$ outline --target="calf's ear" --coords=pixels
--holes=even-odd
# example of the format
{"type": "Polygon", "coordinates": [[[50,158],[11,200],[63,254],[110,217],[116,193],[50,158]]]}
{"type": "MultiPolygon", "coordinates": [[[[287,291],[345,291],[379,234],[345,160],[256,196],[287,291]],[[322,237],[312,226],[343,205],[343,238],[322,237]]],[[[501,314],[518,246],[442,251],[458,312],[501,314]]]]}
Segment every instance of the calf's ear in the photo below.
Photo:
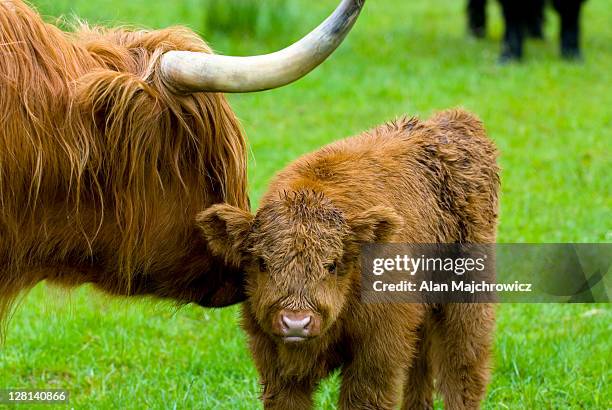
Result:
{"type": "Polygon", "coordinates": [[[386,242],[390,241],[401,228],[403,224],[401,217],[391,208],[382,206],[377,206],[349,218],[349,223],[352,233],[353,239],[360,243],[386,242]]]}
{"type": "Polygon", "coordinates": [[[208,244],[212,253],[223,258],[228,262],[239,265],[242,259],[245,245],[244,241],[250,229],[254,217],[252,214],[239,208],[226,204],[216,204],[207,209],[196,216],[196,222],[208,244]]]}

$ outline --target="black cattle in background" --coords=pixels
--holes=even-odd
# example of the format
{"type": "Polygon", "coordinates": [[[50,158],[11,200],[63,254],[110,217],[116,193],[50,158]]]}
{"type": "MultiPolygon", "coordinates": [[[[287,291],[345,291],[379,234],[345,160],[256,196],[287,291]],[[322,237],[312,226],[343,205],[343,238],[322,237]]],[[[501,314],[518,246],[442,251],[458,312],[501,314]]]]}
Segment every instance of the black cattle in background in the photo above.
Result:
{"type": "Polygon", "coordinates": [[[468,24],[468,29],[470,34],[477,38],[484,38],[486,34],[486,0],[468,0],[467,8],[468,24]]]}
{"type": "MultiPolygon", "coordinates": [[[[468,30],[471,35],[477,38],[484,38],[486,35],[486,8],[487,0],[468,0],[467,4],[468,30]]],[[[543,39],[544,5],[544,0],[533,0],[524,10],[525,25],[526,33],[529,37],[543,39]]]]}
{"type": "MultiPolygon", "coordinates": [[[[526,33],[542,37],[542,32],[541,28],[544,4],[544,0],[499,0],[502,7],[505,24],[505,30],[500,60],[503,62],[522,59],[524,38],[526,33]],[[536,28],[539,23],[539,32],[536,28]]],[[[580,30],[579,26],[580,12],[584,0],[552,0],[551,3],[560,16],[561,23],[560,34],[560,42],[561,56],[566,59],[577,59],[581,58],[579,43],[580,30]]]]}
{"type": "MultiPolygon", "coordinates": [[[[521,60],[523,56],[523,45],[525,36],[543,39],[544,8],[546,0],[498,0],[502,8],[505,26],[502,50],[500,57],[500,62],[516,61],[521,60]]],[[[560,32],[561,56],[567,59],[581,59],[579,40],[580,35],[579,22],[583,0],[550,0],[553,6],[560,16],[561,24],[560,32]]],[[[467,5],[468,27],[469,33],[478,38],[484,37],[486,33],[486,0],[468,0],[467,5]]]]}

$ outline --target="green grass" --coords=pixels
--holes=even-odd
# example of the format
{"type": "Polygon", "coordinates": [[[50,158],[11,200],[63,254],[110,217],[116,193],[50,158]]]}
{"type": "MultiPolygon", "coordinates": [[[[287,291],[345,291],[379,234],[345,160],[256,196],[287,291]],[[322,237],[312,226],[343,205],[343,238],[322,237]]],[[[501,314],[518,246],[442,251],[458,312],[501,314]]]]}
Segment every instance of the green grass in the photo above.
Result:
{"type": "MultiPolygon", "coordinates": [[[[465,37],[463,1],[369,1],[349,40],[326,64],[301,81],[286,88],[258,94],[231,96],[231,101],[249,136],[252,153],[250,172],[250,194],[256,204],[273,173],[301,154],[403,114],[426,116],[440,109],[462,105],[480,115],[501,152],[503,194],[499,241],[506,242],[609,242],[612,238],[612,188],[610,147],[612,143],[612,11],[605,1],[587,1],[584,13],[585,63],[568,64],[557,59],[557,16],[549,15],[546,42],[529,42],[524,65],[496,66],[498,43],[502,28],[497,6],[490,6],[491,23],[489,39],[478,42],[465,37]]],[[[68,293],[40,285],[27,296],[10,323],[6,342],[0,351],[0,387],[68,388],[73,408],[162,409],[259,409],[257,376],[237,323],[238,309],[206,310],[189,306],[178,310],[169,305],[106,298],[85,287],[68,293]]],[[[484,407],[493,409],[542,408],[612,409],[611,372],[611,309],[606,305],[501,305],[499,311],[494,375],[484,407]]],[[[99,23],[117,22],[153,27],[182,23],[207,34],[205,1],[40,0],[36,2],[45,15],[75,14],[99,23]]],[[[226,35],[215,29],[206,37],[218,51],[235,54],[274,51],[311,29],[334,7],[335,1],[287,0],[298,17],[283,35],[226,35]]],[[[337,376],[324,384],[318,396],[318,408],[332,408],[337,396],[337,376]]]]}

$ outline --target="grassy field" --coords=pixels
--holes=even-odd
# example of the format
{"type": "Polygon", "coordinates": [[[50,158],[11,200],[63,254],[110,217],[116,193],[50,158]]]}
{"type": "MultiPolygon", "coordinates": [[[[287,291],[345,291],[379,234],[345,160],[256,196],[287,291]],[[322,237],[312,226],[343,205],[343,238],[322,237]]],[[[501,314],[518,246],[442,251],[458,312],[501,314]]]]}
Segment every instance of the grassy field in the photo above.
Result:
{"type": "MultiPolygon", "coordinates": [[[[249,136],[251,148],[250,191],[255,205],[272,174],[300,154],[403,114],[426,116],[442,108],[462,106],[479,114],[501,152],[503,194],[500,242],[609,242],[612,238],[612,185],[610,148],[612,144],[612,12],[606,0],[587,1],[584,12],[585,63],[572,65],[559,60],[557,49],[557,17],[549,14],[545,42],[529,42],[524,65],[498,66],[496,60],[502,27],[496,3],[490,5],[491,26],[488,40],[474,41],[465,36],[463,1],[454,0],[430,1],[370,0],[348,41],[325,65],[293,86],[259,94],[231,96],[231,101],[249,136]]],[[[238,309],[206,310],[189,306],[179,309],[167,304],[110,299],[85,288],[69,292],[42,285],[31,291],[13,317],[4,346],[0,348],[0,387],[63,388],[71,390],[71,407],[103,409],[259,409],[257,376],[237,323],[238,309]]],[[[498,409],[608,409],[612,408],[611,372],[612,354],[612,310],[607,305],[501,305],[499,311],[494,374],[484,408],[498,409]]],[[[202,1],[37,0],[36,4],[46,16],[75,15],[103,24],[127,23],[154,28],[183,23],[196,29],[220,52],[236,54],[258,53],[277,49],[313,28],[336,4],[333,0],[318,1],[292,0],[279,30],[260,29],[227,35],[206,16],[202,1]]],[[[333,408],[337,394],[337,377],[330,378],[317,395],[317,408],[333,408]]]]}

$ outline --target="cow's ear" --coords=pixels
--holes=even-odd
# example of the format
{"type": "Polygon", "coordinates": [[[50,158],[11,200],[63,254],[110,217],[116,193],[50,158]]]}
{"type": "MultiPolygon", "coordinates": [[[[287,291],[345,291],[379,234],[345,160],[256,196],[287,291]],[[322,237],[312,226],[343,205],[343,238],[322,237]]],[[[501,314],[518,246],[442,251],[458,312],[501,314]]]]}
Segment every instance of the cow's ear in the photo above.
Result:
{"type": "Polygon", "coordinates": [[[348,222],[351,230],[351,235],[353,240],[359,243],[390,242],[401,228],[403,224],[401,217],[391,208],[382,206],[376,206],[349,218],[348,222]]]}
{"type": "Polygon", "coordinates": [[[239,266],[244,254],[245,248],[245,240],[251,227],[254,218],[252,214],[239,208],[226,204],[216,204],[197,215],[196,221],[213,254],[223,258],[227,261],[239,266]]]}

